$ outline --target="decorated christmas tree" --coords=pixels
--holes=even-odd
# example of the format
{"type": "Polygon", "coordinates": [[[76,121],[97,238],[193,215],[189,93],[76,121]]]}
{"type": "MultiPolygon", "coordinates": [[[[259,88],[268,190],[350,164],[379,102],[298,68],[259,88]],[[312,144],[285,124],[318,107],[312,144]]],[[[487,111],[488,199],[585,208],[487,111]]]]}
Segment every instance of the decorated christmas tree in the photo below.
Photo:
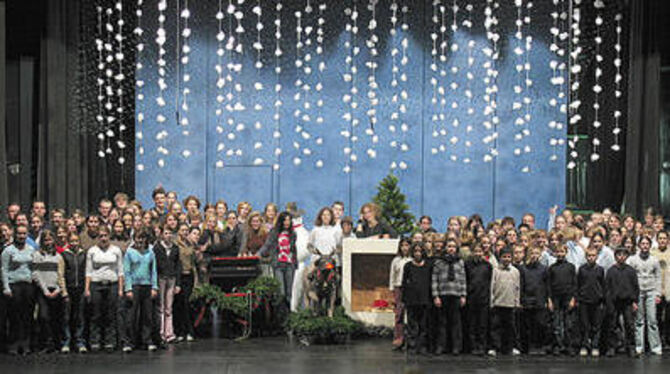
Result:
{"type": "Polygon", "coordinates": [[[409,212],[409,207],[406,201],[406,196],[400,190],[398,183],[398,178],[391,173],[380,182],[377,195],[372,200],[381,208],[382,216],[396,231],[400,235],[404,235],[413,231],[415,219],[414,215],[409,212]]]}

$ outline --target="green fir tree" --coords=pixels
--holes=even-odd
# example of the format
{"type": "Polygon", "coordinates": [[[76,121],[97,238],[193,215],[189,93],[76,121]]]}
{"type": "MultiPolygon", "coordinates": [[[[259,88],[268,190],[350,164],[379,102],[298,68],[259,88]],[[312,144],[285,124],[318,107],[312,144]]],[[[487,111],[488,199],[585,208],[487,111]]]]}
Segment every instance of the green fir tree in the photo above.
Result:
{"type": "Polygon", "coordinates": [[[410,207],[406,202],[406,196],[400,191],[398,178],[394,174],[389,174],[379,183],[377,195],[372,199],[380,208],[382,213],[382,217],[392,226],[399,235],[405,235],[413,231],[415,227],[415,216],[409,212],[410,207]]]}

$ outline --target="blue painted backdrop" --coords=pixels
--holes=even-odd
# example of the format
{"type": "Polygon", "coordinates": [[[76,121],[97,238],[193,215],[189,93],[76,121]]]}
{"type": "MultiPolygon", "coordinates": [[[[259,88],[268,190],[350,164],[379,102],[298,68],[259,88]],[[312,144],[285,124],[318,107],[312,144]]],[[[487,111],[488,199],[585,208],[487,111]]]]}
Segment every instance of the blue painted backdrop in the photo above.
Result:
{"type": "MultiPolygon", "coordinates": [[[[393,169],[415,215],[430,214],[440,230],[445,227],[447,216],[480,213],[486,220],[507,215],[519,218],[524,211],[536,213],[539,227],[545,225],[548,206],[565,202],[565,148],[550,146],[550,138],[565,138],[565,130],[549,128],[550,121],[565,123],[565,115],[549,102],[558,95],[558,87],[551,84],[550,60],[563,61],[550,51],[551,4],[535,4],[531,11],[531,27],[524,32],[534,38],[529,56],[531,85],[530,92],[531,135],[518,142],[513,136],[520,130],[513,125],[518,114],[512,108],[520,76],[515,69],[520,57],[512,53],[518,42],[514,37],[516,10],[512,2],[504,2],[498,10],[501,34],[498,85],[498,156],[491,163],[483,160],[492,145],[481,142],[491,131],[484,128],[486,57],[482,50],[490,44],[484,31],[484,1],[474,2],[472,31],[463,28],[466,2],[459,0],[458,31],[451,33],[452,1],[446,9],[447,61],[439,63],[437,76],[431,69],[431,57],[432,1],[405,1],[410,6],[405,16],[409,28],[391,35],[390,0],[377,4],[378,66],[377,144],[365,131],[369,128],[367,86],[369,50],[365,43],[369,36],[370,11],[359,3],[359,31],[354,40],[346,28],[345,8],[352,6],[351,1],[327,1],[322,55],[316,54],[317,2],[312,16],[304,16],[305,1],[283,2],[280,76],[275,75],[274,38],[275,1],[262,1],[262,70],[254,67],[257,55],[252,45],[256,38],[256,16],[249,1],[236,9],[243,11],[242,55],[226,50],[222,58],[217,57],[218,1],[190,1],[190,62],[177,73],[177,2],[169,1],[166,13],[167,106],[156,105],[158,48],[155,42],[158,11],[153,1],[146,2],[141,22],[145,47],[139,57],[143,99],[135,101],[145,120],[138,122],[136,196],[148,205],[152,189],[159,184],[183,197],[192,193],[212,202],[222,198],[232,204],[247,199],[257,210],[270,200],[282,205],[293,200],[306,210],[309,223],[318,208],[339,199],[345,202],[347,211],[356,217],[358,208],[375,194],[377,184],[390,170],[391,163],[407,165],[393,169]],[[301,55],[310,54],[311,75],[296,67],[296,16],[298,9],[303,13],[303,28],[312,24],[311,45],[302,47],[301,55]],[[354,111],[343,99],[353,85],[342,78],[350,69],[345,60],[352,45],[361,49],[353,61],[358,69],[354,111]],[[399,48],[406,37],[408,63],[402,66],[397,56],[398,76],[404,73],[408,79],[392,87],[392,49],[399,48]],[[223,89],[217,89],[216,64],[225,64],[241,63],[243,67],[223,89]],[[464,94],[467,84],[468,57],[467,44],[474,40],[471,88],[473,115],[467,113],[468,102],[464,94]],[[176,106],[177,82],[184,72],[190,75],[190,82],[179,82],[180,90],[186,85],[192,92],[187,97],[188,111],[176,106]],[[434,75],[444,89],[445,107],[432,103],[434,75]],[[231,105],[239,100],[246,110],[230,112],[225,109],[230,86],[234,95],[231,105]],[[297,80],[312,87],[306,98],[295,99],[297,80]],[[516,156],[513,149],[529,145],[531,152],[516,156]],[[274,119],[276,99],[282,100],[278,120],[274,119]],[[361,122],[355,127],[344,115],[350,113],[361,122]],[[406,113],[397,112],[400,102],[406,103],[406,113]],[[178,119],[188,117],[188,126],[179,126],[178,119]],[[156,151],[160,145],[170,152],[166,156],[156,151]],[[456,52],[449,50],[454,40],[460,46],[456,52]],[[319,73],[319,62],[326,62],[325,72],[319,73]],[[160,113],[167,119],[163,124],[155,120],[160,113]],[[163,140],[156,139],[162,130],[168,134],[163,140]],[[255,90],[255,82],[262,82],[263,90],[255,90]],[[376,152],[375,159],[367,155],[368,148],[376,152]],[[274,89],[277,82],[283,87],[278,95],[274,89]],[[315,90],[318,80],[323,84],[320,93],[315,90]],[[341,135],[346,130],[358,140],[341,135]],[[399,96],[403,89],[407,92],[406,100],[399,96]],[[216,101],[219,94],[224,96],[223,104],[216,101]],[[397,120],[390,117],[393,112],[399,113],[397,120]],[[529,165],[529,174],[520,170],[529,165]],[[452,126],[457,117],[461,125],[452,126]]],[[[236,23],[225,11],[229,1],[224,1],[223,31],[235,30],[236,23]]],[[[398,10],[399,27],[404,15],[398,10]]]]}

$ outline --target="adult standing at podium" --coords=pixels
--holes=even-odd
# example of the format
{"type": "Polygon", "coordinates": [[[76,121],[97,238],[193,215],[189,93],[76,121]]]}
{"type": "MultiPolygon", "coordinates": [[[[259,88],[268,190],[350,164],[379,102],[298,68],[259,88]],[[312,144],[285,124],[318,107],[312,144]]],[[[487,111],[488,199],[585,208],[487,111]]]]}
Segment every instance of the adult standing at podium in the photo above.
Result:
{"type": "Polygon", "coordinates": [[[359,238],[384,239],[394,238],[398,235],[391,226],[381,218],[381,211],[378,205],[374,203],[365,203],[360,210],[361,218],[356,230],[356,236],[359,238]]]}

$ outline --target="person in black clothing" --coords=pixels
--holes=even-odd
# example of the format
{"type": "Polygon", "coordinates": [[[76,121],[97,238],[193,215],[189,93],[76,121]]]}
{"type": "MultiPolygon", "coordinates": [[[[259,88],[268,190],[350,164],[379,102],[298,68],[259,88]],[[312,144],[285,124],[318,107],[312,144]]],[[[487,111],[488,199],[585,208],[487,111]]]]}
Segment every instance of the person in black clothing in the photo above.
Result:
{"type": "Polygon", "coordinates": [[[65,266],[65,282],[68,296],[65,301],[65,308],[63,330],[63,338],[61,352],[66,353],[70,351],[70,347],[73,334],[75,347],[81,354],[87,351],[84,338],[84,324],[85,308],[86,304],[84,296],[85,273],[86,253],[80,245],[80,240],[78,234],[70,233],[68,240],[68,245],[62,255],[65,266]]]}
{"type": "Polygon", "coordinates": [[[589,248],[586,253],[587,263],[582,265],[579,270],[577,278],[577,298],[582,337],[580,356],[587,356],[590,350],[591,355],[595,357],[599,357],[599,348],[602,317],[602,306],[604,294],[605,278],[604,269],[596,263],[598,253],[595,249],[589,248]]]}
{"type": "Polygon", "coordinates": [[[485,261],[483,257],[483,250],[481,245],[475,245],[472,255],[465,264],[466,272],[467,296],[468,333],[469,333],[471,348],[471,353],[475,355],[483,355],[487,346],[487,336],[489,315],[490,291],[492,268],[489,262],[485,261]]]}
{"type": "Polygon", "coordinates": [[[547,319],[546,311],[547,303],[547,268],[539,262],[542,249],[539,247],[533,247],[530,251],[528,262],[522,266],[520,271],[521,279],[521,302],[523,310],[523,317],[522,321],[526,335],[526,344],[527,352],[532,355],[539,355],[544,353],[543,348],[543,344],[547,319]]]}
{"type": "Polygon", "coordinates": [[[557,248],[554,253],[557,261],[548,268],[548,309],[552,312],[554,341],[553,352],[555,356],[561,353],[573,354],[571,344],[572,318],[571,311],[575,307],[576,303],[574,295],[576,291],[576,270],[573,264],[566,261],[567,247],[568,246],[564,245],[557,248]]]}
{"type": "Polygon", "coordinates": [[[626,264],[628,253],[624,247],[618,247],[615,252],[615,256],[616,264],[611,267],[607,272],[605,280],[606,300],[605,299],[608,319],[608,343],[607,356],[610,357],[614,356],[614,350],[617,344],[616,327],[620,316],[623,316],[625,335],[625,346],[631,358],[635,356],[635,343],[634,316],[638,308],[637,301],[639,297],[639,285],[636,271],[631,266],[626,264]]]}
{"type": "Polygon", "coordinates": [[[208,253],[213,256],[237,257],[240,252],[246,245],[244,231],[237,219],[237,215],[235,211],[229,211],[225,213],[226,221],[226,227],[221,232],[217,233],[219,237],[218,243],[208,248],[208,253]]]}
{"type": "MultiPolygon", "coordinates": [[[[162,227],[162,235],[160,239],[153,249],[156,259],[156,265],[159,287],[158,318],[154,319],[155,326],[154,331],[158,328],[163,342],[167,343],[171,343],[176,340],[173,324],[173,309],[174,295],[181,292],[181,262],[179,256],[179,247],[174,243],[172,231],[167,224],[162,227]]],[[[161,341],[156,337],[154,332],[154,341],[161,341]]]]}
{"type": "Polygon", "coordinates": [[[363,205],[360,211],[361,219],[355,233],[358,238],[367,238],[384,239],[397,237],[397,233],[395,231],[388,223],[381,219],[381,210],[375,203],[368,203],[363,205]]]}
{"type": "Polygon", "coordinates": [[[407,347],[414,353],[426,354],[427,350],[427,343],[428,311],[431,304],[430,285],[431,287],[431,270],[424,258],[424,252],[421,244],[414,244],[411,249],[413,261],[404,265],[403,272],[402,288],[403,290],[402,297],[407,313],[407,333],[406,335],[407,347]]]}

